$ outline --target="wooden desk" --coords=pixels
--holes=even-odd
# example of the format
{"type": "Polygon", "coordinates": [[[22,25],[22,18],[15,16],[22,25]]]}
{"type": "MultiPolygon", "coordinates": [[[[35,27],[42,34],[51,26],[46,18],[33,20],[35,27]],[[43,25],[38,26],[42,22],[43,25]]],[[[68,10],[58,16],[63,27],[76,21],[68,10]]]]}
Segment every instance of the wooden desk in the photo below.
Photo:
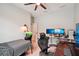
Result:
{"type": "Polygon", "coordinates": [[[55,56],[64,56],[64,48],[69,48],[72,55],[73,56],[75,56],[75,52],[73,46],[73,42],[61,41],[60,42],[57,47],[55,54],[55,56]]]}
{"type": "Polygon", "coordinates": [[[64,48],[69,47],[65,44],[58,44],[56,51],[54,55],[57,56],[64,56],[64,48]]]}

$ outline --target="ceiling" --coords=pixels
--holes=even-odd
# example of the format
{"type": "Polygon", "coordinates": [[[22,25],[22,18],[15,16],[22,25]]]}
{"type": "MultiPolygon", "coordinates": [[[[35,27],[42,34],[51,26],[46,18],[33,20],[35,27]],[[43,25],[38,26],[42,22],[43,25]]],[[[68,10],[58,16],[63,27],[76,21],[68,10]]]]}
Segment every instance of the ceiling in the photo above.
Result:
{"type": "Polygon", "coordinates": [[[25,10],[26,11],[30,12],[31,14],[35,16],[44,15],[49,13],[54,12],[63,8],[67,7],[71,5],[70,3],[44,3],[44,5],[48,8],[46,10],[39,6],[38,7],[36,11],[34,11],[35,4],[34,6],[34,4],[32,5],[27,5],[27,6],[23,4],[25,3],[14,3],[14,5],[25,10]]]}

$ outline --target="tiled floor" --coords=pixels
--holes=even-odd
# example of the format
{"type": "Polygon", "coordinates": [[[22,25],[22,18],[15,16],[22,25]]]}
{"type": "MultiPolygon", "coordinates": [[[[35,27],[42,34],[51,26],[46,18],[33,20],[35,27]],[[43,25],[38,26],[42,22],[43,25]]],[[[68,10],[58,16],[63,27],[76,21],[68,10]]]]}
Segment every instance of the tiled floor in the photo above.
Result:
{"type": "MultiPolygon", "coordinates": [[[[28,52],[28,55],[26,56],[41,56],[39,55],[41,50],[40,49],[37,43],[36,45],[35,43],[34,47],[36,47],[32,50],[33,52],[32,54],[30,49],[28,52]]],[[[54,52],[56,51],[56,47],[53,46],[47,50],[54,52]]]]}
{"type": "MultiPolygon", "coordinates": [[[[36,39],[36,36],[33,36],[32,39],[32,43],[33,49],[32,47],[32,52],[31,54],[31,50],[29,50],[27,56],[39,56],[39,52],[41,51],[39,47],[37,42],[39,41],[34,39],[36,39]]],[[[60,44],[58,48],[54,47],[53,47],[49,49],[53,51],[52,52],[56,52],[56,55],[61,56],[65,55],[64,54],[64,48],[68,46],[65,44],[61,45],[60,44]],[[57,51],[55,51],[55,50],[56,50],[57,51]],[[60,53],[60,51],[61,51],[61,52],[60,53]]]]}
{"type": "MultiPolygon", "coordinates": [[[[56,49],[56,47],[51,47],[49,50],[53,52],[55,52],[55,56],[64,56],[64,48],[68,47],[64,44],[63,45],[59,45],[56,49]]],[[[35,44],[35,48],[33,49],[33,53],[29,53],[28,56],[39,56],[40,49],[38,45],[39,44],[35,44]]]]}
{"type": "MultiPolygon", "coordinates": [[[[32,54],[31,52],[27,55],[30,56],[39,56],[40,49],[36,44],[34,49],[32,49],[32,54]]],[[[30,51],[31,51],[31,50],[30,49],[30,51]]]]}
{"type": "Polygon", "coordinates": [[[39,52],[41,51],[38,45],[37,41],[35,42],[34,40],[33,45],[32,54],[30,49],[28,52],[28,56],[39,56],[39,52]]]}

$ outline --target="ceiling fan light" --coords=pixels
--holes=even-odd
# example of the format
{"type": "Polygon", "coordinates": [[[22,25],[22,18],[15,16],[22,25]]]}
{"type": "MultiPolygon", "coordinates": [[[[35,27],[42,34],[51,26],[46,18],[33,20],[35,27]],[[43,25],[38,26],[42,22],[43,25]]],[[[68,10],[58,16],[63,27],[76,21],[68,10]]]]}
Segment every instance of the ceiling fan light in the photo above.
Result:
{"type": "Polygon", "coordinates": [[[40,5],[40,3],[35,3],[38,5],[40,5]]]}

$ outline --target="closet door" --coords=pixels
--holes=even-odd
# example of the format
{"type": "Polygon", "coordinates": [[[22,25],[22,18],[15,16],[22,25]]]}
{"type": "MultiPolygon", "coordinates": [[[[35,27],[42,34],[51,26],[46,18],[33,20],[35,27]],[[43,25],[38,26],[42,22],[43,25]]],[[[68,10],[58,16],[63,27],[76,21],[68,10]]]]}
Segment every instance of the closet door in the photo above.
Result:
{"type": "Polygon", "coordinates": [[[77,23],[76,26],[76,40],[79,41],[79,23],[77,23]]]}
{"type": "Polygon", "coordinates": [[[76,26],[76,30],[75,34],[76,34],[75,38],[76,42],[76,47],[79,47],[79,23],[77,23],[76,26]]]}
{"type": "Polygon", "coordinates": [[[79,34],[79,23],[77,23],[76,26],[76,33],[79,34]]]}

